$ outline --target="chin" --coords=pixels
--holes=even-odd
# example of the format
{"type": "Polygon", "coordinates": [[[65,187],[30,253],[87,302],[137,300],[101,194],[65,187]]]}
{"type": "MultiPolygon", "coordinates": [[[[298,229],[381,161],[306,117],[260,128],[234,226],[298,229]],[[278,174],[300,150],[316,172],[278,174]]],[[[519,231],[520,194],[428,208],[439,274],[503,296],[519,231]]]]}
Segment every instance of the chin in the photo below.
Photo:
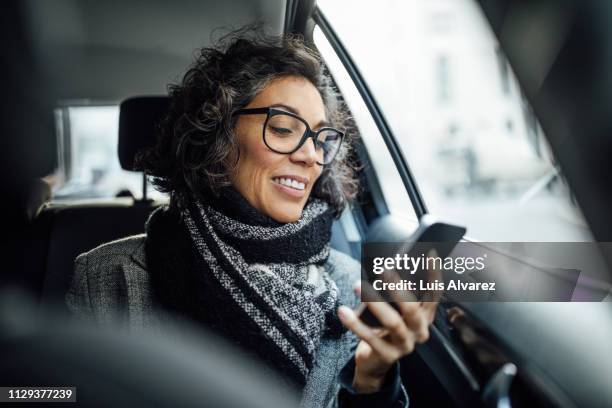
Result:
{"type": "Polygon", "coordinates": [[[278,209],[270,211],[270,217],[276,221],[282,223],[288,223],[298,221],[301,216],[303,207],[299,208],[293,209],[288,208],[278,209]]]}

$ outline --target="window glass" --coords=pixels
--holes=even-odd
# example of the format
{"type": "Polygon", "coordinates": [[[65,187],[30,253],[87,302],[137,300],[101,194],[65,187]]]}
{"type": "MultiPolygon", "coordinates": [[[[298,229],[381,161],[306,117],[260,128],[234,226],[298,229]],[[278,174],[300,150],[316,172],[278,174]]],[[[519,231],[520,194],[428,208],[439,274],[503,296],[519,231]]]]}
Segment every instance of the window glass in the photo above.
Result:
{"type": "Polygon", "coordinates": [[[379,181],[387,205],[391,214],[405,220],[407,228],[416,228],[417,218],[413,208],[410,204],[410,200],[393,160],[375,123],[356,87],[333,49],[318,26],[313,33],[315,43],[343,96],[354,118],[359,131],[359,135],[368,153],[371,162],[366,164],[373,169],[379,181]]]}
{"type": "MultiPolygon", "coordinates": [[[[126,171],[121,168],[118,157],[118,134],[119,106],[73,106],[60,109],[57,114],[59,139],[59,168],[57,172],[53,195],[54,200],[69,199],[81,199],[114,197],[118,194],[125,195],[128,191],[136,198],[142,198],[142,173],[126,171]]],[[[159,198],[164,196],[149,187],[148,194],[151,198],[159,198]]]]}
{"type": "MultiPolygon", "coordinates": [[[[414,174],[429,211],[433,214],[468,227],[468,237],[484,241],[591,241],[592,236],[550,151],[541,128],[529,105],[525,100],[512,71],[476,1],[466,0],[384,0],[374,3],[363,0],[320,0],[318,4],[347,48],[385,114],[414,174]]],[[[387,183],[387,173],[379,171],[383,183],[387,183]]],[[[388,194],[401,195],[394,188],[388,194]]]]}

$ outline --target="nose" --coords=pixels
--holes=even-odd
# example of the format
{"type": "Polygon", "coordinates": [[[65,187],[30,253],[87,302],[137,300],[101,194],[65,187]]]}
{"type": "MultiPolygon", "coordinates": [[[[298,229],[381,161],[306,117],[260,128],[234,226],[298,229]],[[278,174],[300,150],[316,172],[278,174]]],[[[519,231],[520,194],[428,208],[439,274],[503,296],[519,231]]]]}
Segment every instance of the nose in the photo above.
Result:
{"type": "Polygon", "coordinates": [[[308,138],[300,148],[290,155],[292,161],[305,164],[305,165],[312,166],[317,163],[318,157],[315,146],[313,138],[308,138]]]}

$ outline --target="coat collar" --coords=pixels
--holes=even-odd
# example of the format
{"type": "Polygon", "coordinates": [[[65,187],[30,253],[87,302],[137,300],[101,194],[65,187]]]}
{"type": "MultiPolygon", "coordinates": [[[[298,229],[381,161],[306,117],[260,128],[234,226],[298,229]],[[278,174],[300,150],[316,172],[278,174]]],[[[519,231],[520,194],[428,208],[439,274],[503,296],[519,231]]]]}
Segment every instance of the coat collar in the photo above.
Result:
{"type": "Polygon", "coordinates": [[[138,246],[137,244],[135,248],[130,255],[131,259],[144,269],[147,269],[145,251],[145,235],[143,235],[141,240],[140,240],[138,246]]]}

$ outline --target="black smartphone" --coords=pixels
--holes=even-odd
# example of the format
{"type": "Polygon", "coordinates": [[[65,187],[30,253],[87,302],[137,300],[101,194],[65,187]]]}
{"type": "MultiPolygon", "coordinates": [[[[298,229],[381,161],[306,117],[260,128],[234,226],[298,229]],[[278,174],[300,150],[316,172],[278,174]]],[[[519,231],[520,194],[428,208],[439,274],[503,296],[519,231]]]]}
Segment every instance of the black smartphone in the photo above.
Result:
{"type": "MultiPolygon", "coordinates": [[[[441,221],[430,215],[425,215],[419,220],[419,225],[415,232],[408,238],[404,244],[397,244],[400,251],[407,254],[411,257],[417,257],[423,253],[428,253],[430,249],[435,249],[439,257],[446,258],[465,235],[466,231],[466,227],[451,224],[441,221]]],[[[363,322],[373,327],[380,327],[381,325],[377,318],[373,315],[365,303],[362,303],[354,310],[363,322]]],[[[397,311],[398,309],[397,304],[393,302],[389,302],[397,311]]]]}

